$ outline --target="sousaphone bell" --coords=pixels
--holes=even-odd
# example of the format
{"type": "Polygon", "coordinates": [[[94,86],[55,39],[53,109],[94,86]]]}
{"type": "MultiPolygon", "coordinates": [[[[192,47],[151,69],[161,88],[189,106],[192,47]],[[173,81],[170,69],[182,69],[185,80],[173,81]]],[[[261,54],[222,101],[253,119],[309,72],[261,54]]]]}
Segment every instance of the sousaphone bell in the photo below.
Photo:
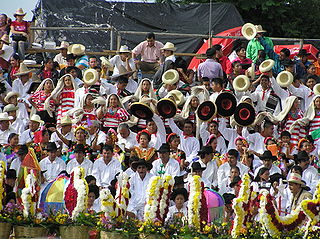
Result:
{"type": "Polygon", "coordinates": [[[254,107],[251,104],[244,102],[239,104],[238,105],[235,110],[234,115],[234,119],[237,124],[241,126],[248,126],[254,123],[255,117],[255,111],[254,107]]]}
{"type": "Polygon", "coordinates": [[[211,101],[205,101],[199,105],[196,113],[199,119],[203,121],[210,121],[215,115],[217,111],[217,108],[215,104],[211,101]]]}
{"type": "Polygon", "coordinates": [[[217,108],[217,112],[220,116],[225,117],[229,117],[233,114],[235,110],[237,105],[237,101],[234,95],[228,92],[221,92],[217,97],[215,101],[215,104],[217,108]]]}
{"type": "Polygon", "coordinates": [[[159,100],[156,107],[159,114],[161,116],[164,118],[171,118],[175,116],[177,111],[176,103],[172,100],[168,98],[164,98],[160,100],[159,100]]]}

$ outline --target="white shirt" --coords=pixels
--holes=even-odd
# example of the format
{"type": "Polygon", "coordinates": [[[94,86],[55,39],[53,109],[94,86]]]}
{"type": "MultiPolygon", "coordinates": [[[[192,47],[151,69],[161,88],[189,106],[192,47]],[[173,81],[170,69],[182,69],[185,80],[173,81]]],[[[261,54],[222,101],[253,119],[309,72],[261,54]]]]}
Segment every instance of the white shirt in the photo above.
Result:
{"type": "MultiPolygon", "coordinates": [[[[272,163],[271,169],[270,167],[269,172],[270,176],[276,173],[282,174],[281,169],[273,164],[272,163]]],[[[254,177],[256,177],[258,173],[261,168],[265,167],[266,166],[262,165],[261,166],[256,169],[255,168],[254,177]]]]}
{"type": "Polygon", "coordinates": [[[80,104],[81,100],[85,94],[85,89],[86,91],[85,87],[80,87],[82,88],[79,88],[76,90],[74,100],[75,98],[74,103],[74,108],[76,108],[80,107],[80,104]]]}
{"type": "MultiPolygon", "coordinates": [[[[172,177],[179,176],[180,174],[180,166],[177,160],[171,158],[170,157],[168,162],[162,170],[163,170],[165,171],[165,175],[171,175],[172,177]]],[[[157,172],[161,170],[161,169],[160,165],[163,164],[161,159],[157,159],[152,163],[153,165],[153,169],[152,167],[151,173],[155,175],[155,176],[159,176],[161,175],[157,172]]]]}
{"type": "Polygon", "coordinates": [[[307,109],[312,101],[312,100],[314,96],[313,92],[306,86],[302,84],[300,84],[300,85],[297,89],[295,86],[291,85],[288,87],[289,90],[293,95],[298,97],[302,99],[301,100],[300,107],[303,112],[307,109]]]}
{"type": "Polygon", "coordinates": [[[54,57],[53,61],[56,61],[58,64],[67,66],[67,61],[65,56],[64,58],[60,52],[59,54],[58,54],[54,57]]]}
{"type": "Polygon", "coordinates": [[[263,154],[266,149],[264,143],[265,137],[263,137],[260,133],[256,132],[257,133],[249,134],[245,137],[247,140],[249,144],[249,149],[254,151],[260,154],[263,154]]]}
{"type": "Polygon", "coordinates": [[[210,186],[214,186],[214,187],[218,185],[218,180],[217,175],[218,167],[216,161],[211,161],[206,164],[200,159],[199,162],[200,163],[202,167],[206,167],[202,174],[202,178],[205,178],[210,184],[210,186]]]}
{"type": "MultiPolygon", "coordinates": [[[[98,144],[103,143],[103,145],[106,141],[106,135],[103,131],[99,131],[98,134],[97,145],[100,145],[98,144]]],[[[95,134],[91,135],[89,133],[88,139],[87,137],[86,142],[88,145],[92,145],[95,137],[95,134]]]]}
{"type": "MultiPolygon", "coordinates": [[[[217,174],[218,178],[218,187],[221,188],[221,185],[224,178],[226,178],[230,176],[230,170],[231,168],[229,163],[227,162],[223,164],[219,167],[217,174]]],[[[236,166],[240,169],[240,176],[241,176],[246,173],[248,173],[249,169],[248,167],[243,164],[239,162],[238,161],[236,166]]]]}
{"type": "Polygon", "coordinates": [[[185,152],[187,161],[190,162],[196,157],[198,152],[200,149],[200,144],[198,139],[194,137],[186,137],[183,135],[183,131],[179,129],[177,125],[174,122],[172,118],[168,120],[170,128],[171,128],[172,132],[178,134],[176,135],[180,136],[180,142],[179,149],[180,149],[185,152]]]}
{"type": "MultiPolygon", "coordinates": [[[[203,122],[200,127],[200,131],[199,133],[202,140],[203,145],[205,145],[210,136],[210,134],[208,130],[207,129],[208,125],[207,122],[203,122]]],[[[222,136],[218,136],[220,137],[217,137],[217,144],[216,151],[220,152],[221,154],[225,154],[227,151],[227,147],[224,138],[222,136]]]]}
{"type": "MultiPolygon", "coordinates": [[[[67,146],[69,145],[64,144],[58,136],[56,132],[52,133],[50,141],[51,142],[55,142],[58,148],[59,147],[62,145],[62,151],[67,151],[69,147],[67,146]]],[[[74,134],[72,130],[71,131],[64,135],[63,135],[67,140],[74,141],[74,134]]],[[[61,132],[61,128],[57,129],[57,132],[58,130],[60,134],[61,132]]]]}
{"type": "Polygon", "coordinates": [[[167,213],[166,221],[175,217],[173,216],[177,213],[182,213],[184,218],[187,218],[187,215],[188,211],[186,203],[184,203],[182,208],[179,211],[176,207],[176,205],[174,205],[170,207],[169,208],[168,215],[167,213]]]}
{"type": "Polygon", "coordinates": [[[26,130],[27,124],[27,119],[20,118],[16,118],[16,120],[12,123],[11,124],[11,128],[15,130],[16,133],[20,135],[26,130]]]}
{"type": "Polygon", "coordinates": [[[121,149],[123,145],[124,146],[123,148],[131,149],[138,145],[138,143],[136,139],[137,134],[129,130],[129,132],[130,132],[128,137],[127,138],[123,138],[118,132],[117,137],[118,139],[117,146],[118,144],[121,149]]]}
{"type": "Polygon", "coordinates": [[[89,159],[85,158],[84,157],[84,161],[80,164],[78,162],[75,158],[73,159],[72,160],[68,162],[67,167],[66,169],[68,174],[70,174],[74,168],[79,166],[83,168],[84,168],[85,172],[85,176],[90,175],[91,175],[92,168],[93,164],[89,159]]]}
{"type": "Polygon", "coordinates": [[[218,129],[221,134],[222,134],[225,139],[229,141],[228,147],[227,150],[234,149],[236,149],[235,140],[237,138],[241,136],[238,134],[236,129],[228,128],[226,126],[226,120],[225,118],[221,118],[220,120],[218,129]]]}
{"type": "Polygon", "coordinates": [[[17,175],[19,174],[20,167],[21,165],[21,161],[19,157],[18,157],[16,158],[12,161],[12,162],[10,166],[10,169],[14,169],[15,170],[17,175]]]}
{"type": "Polygon", "coordinates": [[[151,140],[149,143],[149,147],[153,147],[157,150],[159,149],[162,144],[166,142],[166,132],[163,121],[161,119],[158,115],[154,114],[154,115],[152,118],[155,123],[157,127],[157,131],[156,134],[152,134],[151,136],[151,140]]]}
{"type": "Polygon", "coordinates": [[[130,177],[132,177],[135,173],[136,172],[131,169],[133,168],[129,168],[125,170],[125,173],[130,177]]]}
{"type": "Polygon", "coordinates": [[[219,189],[219,194],[222,195],[225,193],[229,193],[233,194],[235,193],[233,188],[230,187],[230,183],[231,183],[230,177],[226,177],[228,178],[223,178],[222,183],[221,181],[221,185],[219,189]]]}
{"type": "Polygon", "coordinates": [[[125,89],[134,94],[136,91],[138,87],[138,83],[134,80],[130,78],[129,80],[128,78],[128,83],[125,89]]]}
{"type": "Polygon", "coordinates": [[[14,92],[18,92],[20,96],[19,95],[19,99],[22,99],[29,104],[28,99],[30,95],[28,94],[27,93],[32,83],[32,79],[30,79],[23,85],[21,80],[22,79],[18,78],[14,80],[12,84],[12,91],[14,92]]]}
{"type": "Polygon", "coordinates": [[[20,136],[19,140],[19,144],[26,144],[32,141],[33,141],[34,137],[34,132],[30,132],[32,131],[29,129],[25,130],[20,136]]]}
{"type": "Polygon", "coordinates": [[[108,83],[106,79],[101,78],[100,80],[101,84],[99,94],[102,96],[107,95],[107,96],[111,94],[117,94],[117,91],[115,85],[114,85],[110,83],[108,83]]]}
{"type": "Polygon", "coordinates": [[[133,174],[129,181],[130,185],[130,189],[131,197],[129,201],[129,204],[133,205],[137,205],[141,204],[144,205],[146,200],[146,195],[147,187],[149,183],[150,180],[154,175],[150,173],[147,173],[143,180],[142,180],[140,176],[137,172],[133,174]]]}
{"type": "Polygon", "coordinates": [[[66,165],[64,161],[60,158],[59,157],[55,158],[55,160],[51,162],[48,156],[47,158],[42,159],[39,164],[40,164],[41,171],[46,171],[44,174],[44,176],[47,182],[54,180],[59,174],[60,172],[65,170],[66,169],[66,165]]]}
{"type": "Polygon", "coordinates": [[[316,189],[316,187],[319,181],[319,176],[318,172],[316,168],[310,165],[305,169],[302,174],[302,180],[303,180],[307,183],[305,184],[311,188],[311,193],[314,193],[316,189]]]}
{"type": "Polygon", "coordinates": [[[10,126],[9,127],[7,130],[3,131],[0,130],[0,144],[3,145],[8,144],[8,138],[11,133],[17,133],[15,129],[10,126]]]}
{"type": "Polygon", "coordinates": [[[109,186],[111,182],[115,177],[116,174],[122,170],[121,168],[121,164],[117,159],[113,158],[111,160],[107,165],[102,157],[101,157],[95,161],[93,165],[92,175],[96,178],[97,184],[99,186],[105,187],[109,186]]]}
{"type": "MultiPolygon", "coordinates": [[[[119,74],[119,68],[121,65],[126,68],[126,62],[122,61],[120,55],[116,55],[110,59],[110,63],[114,66],[113,75],[115,75],[119,74]]],[[[136,69],[134,61],[131,57],[129,60],[129,65],[132,71],[135,71],[136,69]]]]}

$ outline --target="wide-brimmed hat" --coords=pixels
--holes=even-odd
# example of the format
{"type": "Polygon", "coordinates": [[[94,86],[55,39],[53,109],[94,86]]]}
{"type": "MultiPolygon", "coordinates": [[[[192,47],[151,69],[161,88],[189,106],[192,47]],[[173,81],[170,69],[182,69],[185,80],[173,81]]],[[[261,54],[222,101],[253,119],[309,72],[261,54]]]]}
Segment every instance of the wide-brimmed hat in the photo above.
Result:
{"type": "Polygon", "coordinates": [[[216,113],[217,112],[217,108],[215,104],[211,101],[205,101],[198,106],[197,111],[197,115],[200,120],[204,121],[208,121],[212,119],[216,113]]]}
{"type": "Polygon", "coordinates": [[[233,83],[233,86],[234,90],[239,92],[243,92],[248,90],[250,86],[251,85],[250,80],[246,75],[240,75],[238,76],[234,79],[232,85],[233,83]]]}
{"type": "Polygon", "coordinates": [[[111,64],[109,60],[104,56],[102,56],[103,57],[100,57],[102,67],[103,66],[107,66],[105,67],[113,68],[113,64],[111,64]]]}
{"type": "Polygon", "coordinates": [[[304,49],[300,49],[298,54],[296,55],[301,56],[308,56],[312,54],[306,51],[308,50],[304,49]]]}
{"type": "Polygon", "coordinates": [[[172,195],[171,193],[170,199],[174,201],[177,196],[179,195],[183,195],[183,196],[186,202],[188,199],[188,193],[186,189],[184,188],[176,188],[178,189],[175,189],[172,191],[172,195]]]}
{"type": "Polygon", "coordinates": [[[234,112],[234,119],[237,124],[241,126],[248,126],[254,123],[255,117],[255,111],[254,107],[250,104],[245,102],[238,104],[234,112]]]}
{"type": "Polygon", "coordinates": [[[72,125],[72,118],[71,120],[70,116],[67,115],[63,117],[62,116],[60,126],[71,125],[72,125]]]}
{"type": "Polygon", "coordinates": [[[156,152],[161,153],[171,152],[171,150],[169,144],[165,143],[164,142],[156,152]]]}
{"type": "Polygon", "coordinates": [[[27,145],[21,145],[18,150],[17,153],[17,155],[24,155],[28,153],[28,149],[27,145]]]}
{"type": "Polygon", "coordinates": [[[72,53],[73,54],[77,56],[82,55],[86,54],[85,53],[85,49],[86,50],[85,46],[81,44],[73,44],[69,46],[68,49],[68,54],[72,53]]]}
{"type": "Polygon", "coordinates": [[[49,142],[47,145],[47,146],[45,150],[49,152],[56,152],[57,151],[57,147],[55,142],[49,142]]]}
{"type": "Polygon", "coordinates": [[[217,113],[222,116],[225,117],[230,117],[234,112],[237,106],[237,101],[234,95],[229,92],[221,92],[217,97],[215,101],[215,104],[217,108],[217,113]]]}
{"type": "Polygon", "coordinates": [[[59,44],[61,45],[55,48],[57,49],[69,49],[67,48],[71,45],[66,41],[63,41],[59,44]]]}
{"type": "Polygon", "coordinates": [[[265,29],[264,31],[261,25],[260,25],[255,25],[256,31],[258,33],[262,33],[267,31],[265,29]]]}
{"type": "Polygon", "coordinates": [[[165,42],[167,43],[163,46],[164,47],[160,49],[162,50],[166,50],[173,51],[173,52],[177,50],[177,49],[174,45],[174,44],[170,42],[165,42]]]}
{"type": "Polygon", "coordinates": [[[263,73],[267,72],[271,70],[275,64],[275,61],[271,59],[268,59],[264,61],[259,65],[259,69],[261,73],[263,73]]]}
{"type": "Polygon", "coordinates": [[[302,186],[306,186],[305,182],[302,179],[301,175],[296,173],[292,173],[289,175],[289,179],[288,180],[284,180],[284,182],[286,182],[290,183],[290,182],[302,185],[302,186]]]}
{"type": "Polygon", "coordinates": [[[41,121],[41,117],[39,115],[35,114],[31,116],[30,121],[32,121],[42,124],[45,122],[42,120],[41,121]]]}
{"type": "Polygon", "coordinates": [[[153,166],[152,164],[143,159],[139,159],[139,160],[132,162],[131,167],[135,170],[136,170],[138,166],[142,165],[146,166],[147,170],[151,170],[153,166]]]}
{"type": "Polygon", "coordinates": [[[99,78],[99,74],[97,70],[93,69],[88,69],[84,72],[83,79],[83,80],[85,84],[90,86],[95,84],[98,80],[99,78]]]}
{"type": "Polygon", "coordinates": [[[171,70],[167,70],[162,76],[162,81],[163,83],[168,85],[172,85],[178,82],[179,80],[179,75],[178,71],[177,71],[173,69],[169,69],[171,70]]]}
{"type": "Polygon", "coordinates": [[[12,104],[9,104],[4,107],[3,112],[10,112],[15,111],[19,109],[20,108],[12,104]]]}
{"type": "Polygon", "coordinates": [[[177,106],[182,106],[180,105],[184,104],[185,100],[185,98],[183,94],[182,95],[181,91],[177,90],[173,90],[169,92],[166,96],[166,98],[169,98],[170,96],[174,98],[173,99],[177,106]]]}
{"type": "Polygon", "coordinates": [[[268,160],[268,159],[273,161],[277,160],[277,157],[272,155],[272,152],[268,150],[266,150],[259,158],[262,160],[268,160]]]}
{"type": "Polygon", "coordinates": [[[172,100],[168,98],[164,98],[164,99],[159,100],[156,107],[159,114],[161,116],[164,118],[171,118],[175,116],[177,111],[176,103],[172,100]]]}
{"type": "Polygon", "coordinates": [[[7,103],[9,103],[9,99],[14,96],[20,97],[18,96],[20,96],[18,92],[10,92],[5,96],[4,101],[7,103]]]}
{"type": "Polygon", "coordinates": [[[235,186],[235,185],[239,185],[239,184],[241,181],[242,180],[241,177],[237,176],[236,177],[235,176],[229,185],[231,188],[235,186]]]}
{"type": "Polygon", "coordinates": [[[195,161],[197,162],[193,162],[191,165],[191,167],[186,171],[191,172],[197,171],[199,170],[203,171],[207,168],[206,167],[202,167],[200,163],[201,162],[195,161]]]}
{"type": "Polygon", "coordinates": [[[34,71],[29,69],[28,68],[26,65],[27,64],[21,63],[18,71],[15,75],[14,73],[14,76],[19,76],[28,74],[34,71]]]}
{"type": "Polygon", "coordinates": [[[74,151],[75,153],[80,152],[85,153],[85,148],[83,144],[77,144],[74,149],[74,151]]]}
{"type": "Polygon", "coordinates": [[[279,73],[276,78],[277,83],[282,87],[287,87],[291,85],[293,81],[294,78],[292,73],[288,71],[283,71],[279,73]]]}
{"type": "Polygon", "coordinates": [[[22,8],[18,8],[14,14],[13,13],[14,16],[18,15],[21,16],[25,16],[27,13],[24,12],[22,8]]]}
{"type": "Polygon", "coordinates": [[[175,187],[177,185],[181,185],[185,184],[184,180],[184,176],[175,176],[174,179],[175,182],[174,183],[175,187]]]}
{"type": "Polygon", "coordinates": [[[257,34],[257,30],[256,26],[251,23],[247,23],[242,26],[241,31],[242,35],[248,40],[253,40],[251,39],[255,38],[256,34],[257,34]]]}
{"type": "Polygon", "coordinates": [[[151,119],[153,116],[153,110],[147,104],[140,102],[135,102],[130,105],[130,112],[135,116],[140,119],[151,119]]]}
{"type": "Polygon", "coordinates": [[[130,51],[128,46],[126,45],[122,45],[124,46],[120,46],[119,52],[118,50],[117,53],[128,53],[132,52],[130,51]]]}
{"type": "Polygon", "coordinates": [[[10,44],[9,39],[9,35],[8,34],[4,34],[1,38],[0,40],[7,44],[10,44]]]}
{"type": "Polygon", "coordinates": [[[5,113],[0,113],[0,121],[9,121],[10,120],[7,112],[3,112],[5,113]]]}
{"type": "Polygon", "coordinates": [[[213,150],[211,146],[202,146],[202,148],[198,151],[198,155],[207,154],[209,154],[213,153],[213,150]]]}
{"type": "Polygon", "coordinates": [[[121,76],[128,76],[128,77],[132,75],[135,71],[127,71],[127,69],[122,65],[121,64],[118,68],[119,73],[115,75],[111,76],[111,79],[113,79],[117,78],[121,76]]]}

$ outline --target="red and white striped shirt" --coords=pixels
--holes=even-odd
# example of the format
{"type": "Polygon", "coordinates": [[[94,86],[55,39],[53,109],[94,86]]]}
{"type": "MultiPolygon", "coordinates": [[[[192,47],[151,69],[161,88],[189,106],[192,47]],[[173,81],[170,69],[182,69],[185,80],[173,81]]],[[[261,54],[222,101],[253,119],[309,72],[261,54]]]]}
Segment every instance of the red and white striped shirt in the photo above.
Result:
{"type": "Polygon", "coordinates": [[[116,128],[122,122],[129,120],[129,113],[124,109],[119,107],[114,111],[109,107],[107,108],[107,112],[104,116],[102,120],[104,121],[103,124],[104,127],[109,127],[116,128]]]}
{"type": "MultiPolygon", "coordinates": [[[[31,96],[32,101],[37,105],[37,111],[43,111],[44,109],[44,103],[46,99],[51,95],[49,94],[45,94],[43,90],[38,91],[34,92],[31,96]]],[[[52,100],[50,100],[50,107],[53,108],[54,108],[54,101],[52,100]]]]}
{"type": "Polygon", "coordinates": [[[315,115],[314,119],[311,121],[309,127],[310,127],[309,130],[309,134],[313,131],[320,128],[320,115],[315,115]]]}
{"type": "Polygon", "coordinates": [[[61,118],[65,116],[68,111],[69,110],[73,108],[74,108],[75,97],[75,93],[74,89],[70,88],[64,88],[61,93],[59,97],[59,100],[60,104],[58,108],[57,115],[57,124],[60,124],[61,122],[61,118]]]}
{"type": "MultiPolygon", "coordinates": [[[[291,133],[291,138],[290,143],[297,145],[300,139],[305,137],[306,135],[306,131],[304,127],[298,124],[297,123],[291,133]]],[[[298,111],[297,116],[298,117],[293,118],[288,112],[287,119],[287,120],[285,124],[285,128],[282,130],[288,131],[293,123],[297,120],[303,118],[303,114],[302,111],[298,111]]]]}
{"type": "Polygon", "coordinates": [[[82,127],[88,128],[88,121],[97,120],[97,118],[96,113],[94,108],[92,109],[84,109],[84,113],[82,118],[80,122],[77,124],[82,126],[84,126],[82,127]]]}

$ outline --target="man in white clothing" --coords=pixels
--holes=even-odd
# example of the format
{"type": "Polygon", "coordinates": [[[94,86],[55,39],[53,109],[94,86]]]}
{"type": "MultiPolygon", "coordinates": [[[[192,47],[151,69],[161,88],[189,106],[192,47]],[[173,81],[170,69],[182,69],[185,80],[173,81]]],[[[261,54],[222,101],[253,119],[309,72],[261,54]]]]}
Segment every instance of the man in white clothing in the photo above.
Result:
{"type": "Polygon", "coordinates": [[[19,78],[15,79],[12,84],[12,91],[18,93],[20,97],[19,98],[19,102],[23,102],[28,105],[29,105],[28,98],[29,98],[29,94],[27,93],[32,83],[32,79],[30,77],[29,73],[33,72],[32,71],[28,69],[26,65],[23,63],[21,63],[20,66],[18,73],[14,74],[14,76],[19,76],[19,78]]]}
{"type": "Polygon", "coordinates": [[[151,120],[146,120],[147,128],[146,128],[149,132],[151,135],[151,141],[149,142],[149,146],[152,147],[153,147],[158,150],[162,144],[166,142],[166,133],[164,124],[160,117],[158,115],[154,114],[151,120]]]}
{"type": "MultiPolygon", "coordinates": [[[[100,122],[96,120],[92,120],[91,123],[92,124],[88,126],[88,136],[86,140],[86,143],[89,145],[93,146],[93,143],[96,137],[97,137],[97,141],[96,144],[99,150],[100,148],[99,144],[105,144],[106,142],[106,134],[98,128],[100,128],[100,122]]],[[[96,149],[93,150],[97,150],[97,147],[96,149]]]]}
{"type": "Polygon", "coordinates": [[[159,157],[160,158],[156,160],[152,163],[153,167],[151,173],[154,175],[158,176],[162,174],[171,175],[172,177],[179,176],[180,176],[180,166],[177,160],[170,158],[170,146],[166,143],[165,143],[161,145],[161,147],[157,150],[159,157]],[[160,172],[163,171],[163,173],[160,172]]]}
{"type": "Polygon", "coordinates": [[[219,120],[219,125],[218,129],[219,131],[225,139],[229,141],[228,147],[227,150],[234,149],[236,148],[235,141],[235,139],[243,135],[242,134],[243,127],[237,124],[236,123],[235,128],[227,128],[227,120],[226,118],[222,118],[220,119],[219,120]]]}
{"type": "Polygon", "coordinates": [[[200,127],[200,136],[202,140],[203,145],[205,145],[207,142],[210,136],[211,135],[215,135],[215,136],[217,140],[217,146],[216,151],[221,152],[219,153],[224,154],[227,152],[227,148],[224,137],[223,136],[219,131],[218,129],[219,123],[216,121],[212,121],[208,124],[207,122],[203,122],[200,127]]]}
{"type": "Polygon", "coordinates": [[[228,160],[229,161],[223,164],[219,167],[217,175],[218,175],[218,187],[221,188],[223,179],[229,177],[230,175],[230,171],[231,167],[237,166],[239,168],[240,172],[240,176],[241,176],[249,171],[249,168],[243,164],[237,161],[238,155],[239,157],[239,153],[238,151],[234,149],[230,149],[227,154],[228,160]]]}
{"type": "Polygon", "coordinates": [[[39,115],[34,114],[30,119],[29,124],[29,129],[25,130],[20,136],[19,141],[21,144],[25,144],[33,142],[34,138],[34,133],[39,130],[40,126],[40,125],[44,123],[44,121],[42,121],[39,115]]]}
{"type": "Polygon", "coordinates": [[[281,169],[273,164],[274,163],[272,162],[277,160],[277,157],[272,155],[271,151],[267,150],[260,156],[260,158],[262,161],[263,165],[262,165],[256,169],[254,173],[254,177],[256,177],[260,169],[264,167],[269,169],[269,172],[270,176],[277,173],[280,174],[282,174],[281,169]]]}
{"type": "MultiPolygon", "coordinates": [[[[61,128],[56,130],[59,131],[62,136],[68,140],[74,141],[74,134],[72,128],[72,123],[71,118],[67,115],[63,117],[62,117],[60,125],[58,126],[61,128]]],[[[68,150],[68,146],[61,141],[56,132],[53,132],[50,139],[50,142],[55,142],[57,145],[58,148],[59,146],[62,152],[67,152],[68,150]]]]}
{"type": "Polygon", "coordinates": [[[13,160],[10,166],[10,169],[14,169],[16,171],[17,175],[18,175],[20,168],[21,164],[25,157],[28,153],[28,147],[25,145],[21,145],[18,150],[16,154],[17,154],[18,157],[13,160]]]}
{"type": "Polygon", "coordinates": [[[6,144],[8,144],[8,138],[11,133],[16,133],[16,131],[11,127],[10,126],[10,120],[8,114],[9,113],[0,113],[0,143],[3,147],[6,144]]]}
{"type": "Polygon", "coordinates": [[[57,157],[57,147],[55,143],[54,142],[50,142],[47,147],[48,157],[45,158],[41,160],[39,164],[40,164],[41,171],[45,173],[43,173],[45,183],[54,180],[60,173],[60,172],[65,170],[66,169],[66,165],[64,161],[61,158],[57,157]]]}
{"type": "Polygon", "coordinates": [[[127,208],[128,216],[131,217],[135,217],[139,219],[143,219],[145,203],[146,201],[146,195],[147,187],[151,178],[154,176],[149,172],[152,168],[152,164],[149,163],[144,160],[137,160],[139,161],[134,161],[132,164],[132,168],[136,171],[130,179],[129,181],[130,185],[130,189],[131,197],[129,201],[128,210],[127,208]]]}
{"type": "Polygon", "coordinates": [[[85,149],[83,144],[77,144],[75,147],[74,152],[75,158],[68,162],[67,167],[66,169],[68,174],[70,174],[74,168],[79,166],[85,169],[85,175],[83,176],[91,175],[92,168],[93,164],[89,159],[85,158],[85,149]]]}
{"type": "Polygon", "coordinates": [[[219,188],[219,192],[222,196],[225,193],[230,193],[234,194],[235,193],[233,188],[229,185],[233,182],[234,178],[239,177],[240,175],[240,169],[236,166],[232,166],[230,169],[230,176],[222,180],[221,187],[219,188]]]}
{"type": "Polygon", "coordinates": [[[7,112],[10,119],[11,127],[16,133],[20,135],[25,131],[27,124],[27,119],[19,118],[17,116],[17,111],[19,108],[19,107],[12,104],[9,104],[5,106],[3,110],[4,113],[7,112]]]}
{"type": "Polygon", "coordinates": [[[96,178],[97,182],[97,185],[102,188],[104,188],[110,186],[111,181],[115,178],[116,174],[120,172],[122,170],[121,168],[121,164],[118,160],[113,157],[113,148],[109,145],[105,145],[102,150],[102,157],[99,158],[94,162],[93,166],[92,175],[96,178]]]}
{"type": "Polygon", "coordinates": [[[126,151],[130,150],[134,148],[134,146],[138,145],[138,143],[136,139],[136,133],[130,131],[129,126],[127,123],[120,123],[117,130],[118,131],[118,135],[117,136],[118,140],[117,145],[119,145],[119,147],[124,149],[126,151]]]}

